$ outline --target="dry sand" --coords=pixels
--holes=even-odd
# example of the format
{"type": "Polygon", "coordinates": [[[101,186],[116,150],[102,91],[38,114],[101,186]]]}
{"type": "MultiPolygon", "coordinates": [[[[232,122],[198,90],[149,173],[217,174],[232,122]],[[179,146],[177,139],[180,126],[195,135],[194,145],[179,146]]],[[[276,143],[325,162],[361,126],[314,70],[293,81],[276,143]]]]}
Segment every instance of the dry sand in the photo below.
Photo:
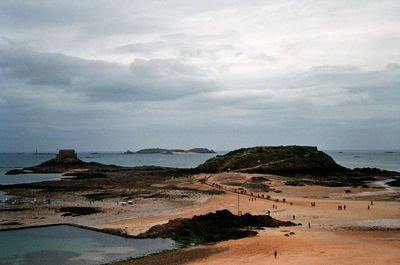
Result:
{"type": "MultiPolygon", "coordinates": [[[[370,189],[353,189],[349,187],[331,188],[316,186],[290,187],[282,185],[285,179],[273,176],[264,176],[270,179],[270,183],[283,192],[269,194],[280,201],[285,198],[287,203],[258,199],[254,201],[243,195],[239,195],[239,207],[242,213],[263,214],[270,210],[273,217],[282,220],[292,220],[295,215],[295,222],[303,224],[301,226],[286,228],[267,228],[254,237],[237,240],[233,240],[205,246],[179,250],[154,256],[136,260],[120,264],[400,264],[400,201],[376,201],[381,198],[376,194],[372,206],[369,200],[350,200],[344,191],[350,189],[354,199],[363,192],[370,192],[370,189]],[[338,205],[346,205],[346,210],[337,210],[338,205]],[[311,208],[311,202],[315,202],[316,206],[311,208]],[[275,249],[278,254],[275,260],[274,256],[275,249]],[[278,209],[273,209],[272,205],[276,205],[278,209]],[[307,228],[310,221],[311,228],[307,228]],[[291,232],[295,233],[286,237],[291,232]]],[[[167,215],[135,218],[106,224],[103,226],[122,227],[127,227],[129,233],[136,234],[144,231],[154,225],[164,223],[173,218],[184,217],[190,217],[225,208],[237,213],[237,194],[228,192],[224,195],[213,196],[207,201],[193,206],[176,209],[167,215]]],[[[250,178],[255,175],[227,173],[211,177],[208,181],[218,183],[234,182],[250,178]]],[[[397,196],[400,190],[396,189],[397,196]]],[[[205,176],[198,176],[199,179],[205,176]]]]}

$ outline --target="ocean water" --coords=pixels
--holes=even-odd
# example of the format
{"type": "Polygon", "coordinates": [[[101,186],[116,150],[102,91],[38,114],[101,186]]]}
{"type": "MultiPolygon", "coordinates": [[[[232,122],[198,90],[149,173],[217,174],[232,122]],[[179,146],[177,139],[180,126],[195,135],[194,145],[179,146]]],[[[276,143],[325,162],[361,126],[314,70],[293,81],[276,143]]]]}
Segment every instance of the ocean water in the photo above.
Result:
{"type": "MultiPolygon", "coordinates": [[[[227,152],[222,151],[215,154],[183,154],[175,155],[153,154],[133,154],[111,153],[78,153],[78,157],[84,161],[89,162],[93,161],[105,164],[113,164],[123,166],[138,166],[149,165],[184,168],[191,168],[195,167],[218,154],[223,154],[227,152]]],[[[47,180],[54,180],[62,178],[62,174],[33,174],[11,175],[4,175],[8,170],[36,165],[49,159],[54,158],[56,154],[37,155],[30,153],[17,154],[15,153],[0,153],[0,184],[4,185],[9,184],[37,182],[47,180]]],[[[400,151],[386,151],[382,150],[376,151],[350,151],[346,150],[342,151],[338,150],[333,151],[329,150],[325,152],[331,156],[339,164],[348,168],[365,167],[373,167],[400,172],[400,151]]]]}
{"type": "Polygon", "coordinates": [[[123,237],[66,225],[57,225],[54,226],[30,228],[6,231],[0,231],[0,265],[12,264],[17,265],[71,265],[104,264],[104,263],[128,258],[142,256],[179,247],[172,239],[136,239],[123,237]]]}
{"type": "MultiPolygon", "coordinates": [[[[179,154],[175,155],[153,154],[133,154],[111,153],[78,153],[79,158],[86,162],[92,162],[92,161],[104,164],[112,164],[122,166],[137,166],[150,165],[183,168],[193,168],[204,162],[208,159],[214,157],[218,154],[222,154],[225,152],[219,152],[216,154],[179,154]]],[[[62,174],[31,174],[9,175],[5,175],[6,172],[13,169],[20,169],[24,167],[34,166],[52,158],[55,158],[56,154],[50,154],[40,155],[29,153],[0,153],[0,184],[5,185],[9,184],[26,183],[38,182],[48,180],[56,180],[62,178],[62,174]]]]}
{"type": "Polygon", "coordinates": [[[400,172],[400,150],[392,151],[379,150],[375,151],[365,151],[347,150],[339,151],[341,150],[329,151],[324,151],[334,159],[337,163],[341,165],[352,169],[357,168],[369,167],[400,172]]]}

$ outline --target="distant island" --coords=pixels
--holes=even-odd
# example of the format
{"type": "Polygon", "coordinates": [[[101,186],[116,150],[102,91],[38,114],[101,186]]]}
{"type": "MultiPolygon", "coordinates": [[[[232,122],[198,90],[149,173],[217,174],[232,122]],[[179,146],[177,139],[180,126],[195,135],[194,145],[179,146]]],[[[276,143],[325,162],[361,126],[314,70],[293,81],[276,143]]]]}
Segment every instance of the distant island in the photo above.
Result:
{"type": "Polygon", "coordinates": [[[153,148],[150,148],[146,149],[142,149],[136,152],[133,152],[129,150],[123,153],[126,154],[135,154],[133,153],[140,154],[190,154],[209,153],[216,153],[214,152],[216,151],[205,148],[195,148],[187,150],[181,149],[171,149],[153,148]]]}

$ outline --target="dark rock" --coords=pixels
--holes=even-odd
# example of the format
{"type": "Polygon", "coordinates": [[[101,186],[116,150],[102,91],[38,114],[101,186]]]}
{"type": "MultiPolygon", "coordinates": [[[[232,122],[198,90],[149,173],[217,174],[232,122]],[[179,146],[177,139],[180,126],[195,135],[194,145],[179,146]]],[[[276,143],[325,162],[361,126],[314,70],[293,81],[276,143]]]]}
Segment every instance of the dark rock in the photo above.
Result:
{"type": "Polygon", "coordinates": [[[25,173],[24,170],[17,169],[13,169],[13,170],[8,171],[7,170],[6,175],[14,175],[23,174],[25,173]]]}
{"type": "Polygon", "coordinates": [[[63,212],[62,216],[70,216],[74,217],[84,215],[90,215],[99,213],[103,212],[103,211],[97,208],[91,207],[62,207],[55,211],[58,212],[63,212]]]}
{"type": "Polygon", "coordinates": [[[400,187],[400,178],[398,178],[394,180],[387,183],[389,186],[396,187],[400,187]]]}
{"type": "Polygon", "coordinates": [[[4,223],[1,223],[0,225],[5,226],[13,226],[22,225],[22,223],[16,222],[8,222],[4,223]]]}
{"type": "Polygon", "coordinates": [[[62,175],[65,176],[73,176],[77,178],[77,179],[92,178],[106,178],[107,176],[104,172],[92,171],[84,171],[82,172],[78,172],[66,173],[62,175]]]}
{"type": "Polygon", "coordinates": [[[256,232],[248,228],[251,227],[267,227],[292,226],[296,224],[289,222],[280,221],[266,215],[256,215],[246,214],[242,216],[233,215],[229,210],[222,210],[215,213],[209,213],[205,215],[195,216],[191,219],[181,218],[171,220],[166,224],[153,226],[147,231],[138,235],[137,237],[144,238],[154,238],[158,237],[165,238],[171,238],[180,242],[206,243],[232,239],[237,239],[258,234],[256,232]]]}

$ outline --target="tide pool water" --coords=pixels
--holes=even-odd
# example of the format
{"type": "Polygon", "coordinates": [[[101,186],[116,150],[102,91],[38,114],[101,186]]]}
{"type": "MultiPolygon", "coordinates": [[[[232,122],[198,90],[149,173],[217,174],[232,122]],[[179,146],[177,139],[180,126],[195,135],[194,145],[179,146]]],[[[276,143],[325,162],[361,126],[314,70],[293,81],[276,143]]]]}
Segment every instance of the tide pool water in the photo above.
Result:
{"type": "Polygon", "coordinates": [[[57,225],[53,226],[21,229],[6,231],[0,231],[0,264],[29,265],[68,265],[72,264],[76,265],[99,264],[134,257],[142,256],[179,247],[172,239],[136,239],[123,237],[66,225],[57,225]]]}

